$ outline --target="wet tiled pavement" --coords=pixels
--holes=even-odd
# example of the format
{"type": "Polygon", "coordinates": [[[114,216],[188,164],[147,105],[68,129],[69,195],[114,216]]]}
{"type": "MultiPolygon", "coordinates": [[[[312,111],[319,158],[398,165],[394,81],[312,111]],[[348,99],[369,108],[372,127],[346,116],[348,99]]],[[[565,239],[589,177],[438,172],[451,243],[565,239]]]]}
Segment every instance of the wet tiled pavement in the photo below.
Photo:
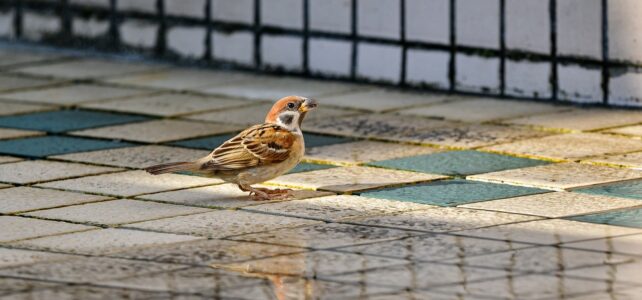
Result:
{"type": "Polygon", "coordinates": [[[175,67],[144,62],[72,57],[7,49],[0,64],[0,299],[563,299],[638,299],[642,298],[642,110],[573,107],[555,104],[393,91],[374,86],[175,67]],[[307,154],[302,165],[265,185],[295,188],[292,199],[256,202],[236,187],[218,180],[178,174],[151,176],[139,169],[152,165],[201,157],[244,127],[260,121],[274,99],[291,93],[317,98],[322,107],[305,121],[307,154]]]}

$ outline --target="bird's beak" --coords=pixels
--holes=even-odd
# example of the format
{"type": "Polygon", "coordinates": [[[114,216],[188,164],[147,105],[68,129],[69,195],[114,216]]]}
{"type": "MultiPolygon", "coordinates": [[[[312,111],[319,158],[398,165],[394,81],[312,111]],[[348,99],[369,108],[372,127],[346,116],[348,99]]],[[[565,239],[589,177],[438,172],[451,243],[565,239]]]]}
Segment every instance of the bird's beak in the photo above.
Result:
{"type": "Polygon", "coordinates": [[[307,112],[317,107],[317,100],[306,98],[300,107],[299,110],[302,112],[307,112]]]}

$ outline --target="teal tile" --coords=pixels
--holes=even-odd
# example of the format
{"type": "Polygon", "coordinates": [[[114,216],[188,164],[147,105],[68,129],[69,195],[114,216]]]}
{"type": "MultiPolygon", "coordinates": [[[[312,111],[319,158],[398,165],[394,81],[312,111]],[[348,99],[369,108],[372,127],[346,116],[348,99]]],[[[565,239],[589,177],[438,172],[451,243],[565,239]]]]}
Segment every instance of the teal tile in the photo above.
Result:
{"type": "Polygon", "coordinates": [[[306,163],[299,163],[296,167],[288,172],[288,174],[295,173],[305,172],[319,170],[333,168],[337,167],[336,166],[320,164],[306,163]]]}
{"type": "Polygon", "coordinates": [[[629,227],[642,228],[642,208],[637,208],[635,209],[631,209],[619,211],[615,211],[606,213],[596,214],[580,216],[570,218],[568,219],[579,221],[594,223],[613,225],[629,227]]]}
{"type": "Polygon", "coordinates": [[[576,192],[617,197],[627,198],[638,199],[642,200],[642,181],[626,181],[623,182],[601,186],[574,190],[576,192]]]}
{"type": "Polygon", "coordinates": [[[170,143],[170,145],[180,146],[184,147],[200,149],[208,150],[212,150],[218,147],[226,141],[230,139],[237,134],[226,134],[224,135],[219,135],[201,138],[178,141],[170,143]]]}
{"type": "Polygon", "coordinates": [[[43,136],[39,137],[7,140],[0,141],[0,153],[20,156],[37,157],[41,157],[78,152],[90,151],[124,147],[134,145],[129,143],[73,137],[57,136],[43,136]]]}
{"type": "Polygon", "coordinates": [[[60,110],[13,116],[0,117],[0,127],[4,127],[44,131],[56,133],[105,126],[148,120],[148,117],[133,115],[81,110],[60,110]]]}
{"type": "Polygon", "coordinates": [[[404,201],[442,206],[455,206],[468,203],[499,199],[549,192],[549,191],[540,189],[510,185],[489,183],[456,179],[457,180],[446,180],[429,183],[382,190],[363,193],[361,195],[366,197],[404,201]]]}
{"type": "Polygon", "coordinates": [[[492,172],[511,169],[528,167],[547,164],[545,161],[514,157],[476,151],[450,151],[431,154],[415,156],[369,163],[369,165],[380,167],[436,174],[440,174],[454,176],[462,176],[492,172]]]}
{"type": "Polygon", "coordinates": [[[322,146],[351,142],[355,140],[350,138],[334,136],[323,135],[308,133],[304,133],[304,136],[306,148],[322,146]]]}

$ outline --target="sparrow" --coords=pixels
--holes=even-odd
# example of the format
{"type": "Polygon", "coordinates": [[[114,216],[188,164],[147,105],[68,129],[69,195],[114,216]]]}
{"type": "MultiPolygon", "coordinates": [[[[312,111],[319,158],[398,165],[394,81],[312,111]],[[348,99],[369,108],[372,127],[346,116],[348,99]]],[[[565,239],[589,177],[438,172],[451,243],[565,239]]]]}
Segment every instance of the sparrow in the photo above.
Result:
{"type": "Polygon", "coordinates": [[[242,191],[249,192],[251,197],[255,200],[271,200],[287,196],[291,190],[287,189],[275,189],[255,188],[250,185],[264,182],[284,174],[296,166],[304,156],[305,144],[301,129],[302,122],[307,113],[318,106],[315,100],[299,96],[287,96],[277,101],[272,107],[268,113],[263,124],[251,126],[213,150],[209,155],[191,162],[176,162],[152,166],[144,169],[154,175],[175,172],[189,172],[208,177],[217,178],[227,182],[236,184],[242,191]]]}

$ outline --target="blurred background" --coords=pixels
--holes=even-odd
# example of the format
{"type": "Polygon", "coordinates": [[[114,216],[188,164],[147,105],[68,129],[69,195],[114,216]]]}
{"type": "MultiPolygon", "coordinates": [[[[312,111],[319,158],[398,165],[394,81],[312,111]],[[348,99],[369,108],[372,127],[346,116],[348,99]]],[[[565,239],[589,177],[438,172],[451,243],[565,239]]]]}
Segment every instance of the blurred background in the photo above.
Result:
{"type": "Polygon", "coordinates": [[[642,75],[640,71],[642,60],[642,1],[636,0],[0,0],[0,38],[6,43],[35,43],[86,51],[141,55],[148,58],[214,67],[242,69],[272,73],[363,82],[408,88],[589,104],[635,107],[642,106],[642,75]]]}

